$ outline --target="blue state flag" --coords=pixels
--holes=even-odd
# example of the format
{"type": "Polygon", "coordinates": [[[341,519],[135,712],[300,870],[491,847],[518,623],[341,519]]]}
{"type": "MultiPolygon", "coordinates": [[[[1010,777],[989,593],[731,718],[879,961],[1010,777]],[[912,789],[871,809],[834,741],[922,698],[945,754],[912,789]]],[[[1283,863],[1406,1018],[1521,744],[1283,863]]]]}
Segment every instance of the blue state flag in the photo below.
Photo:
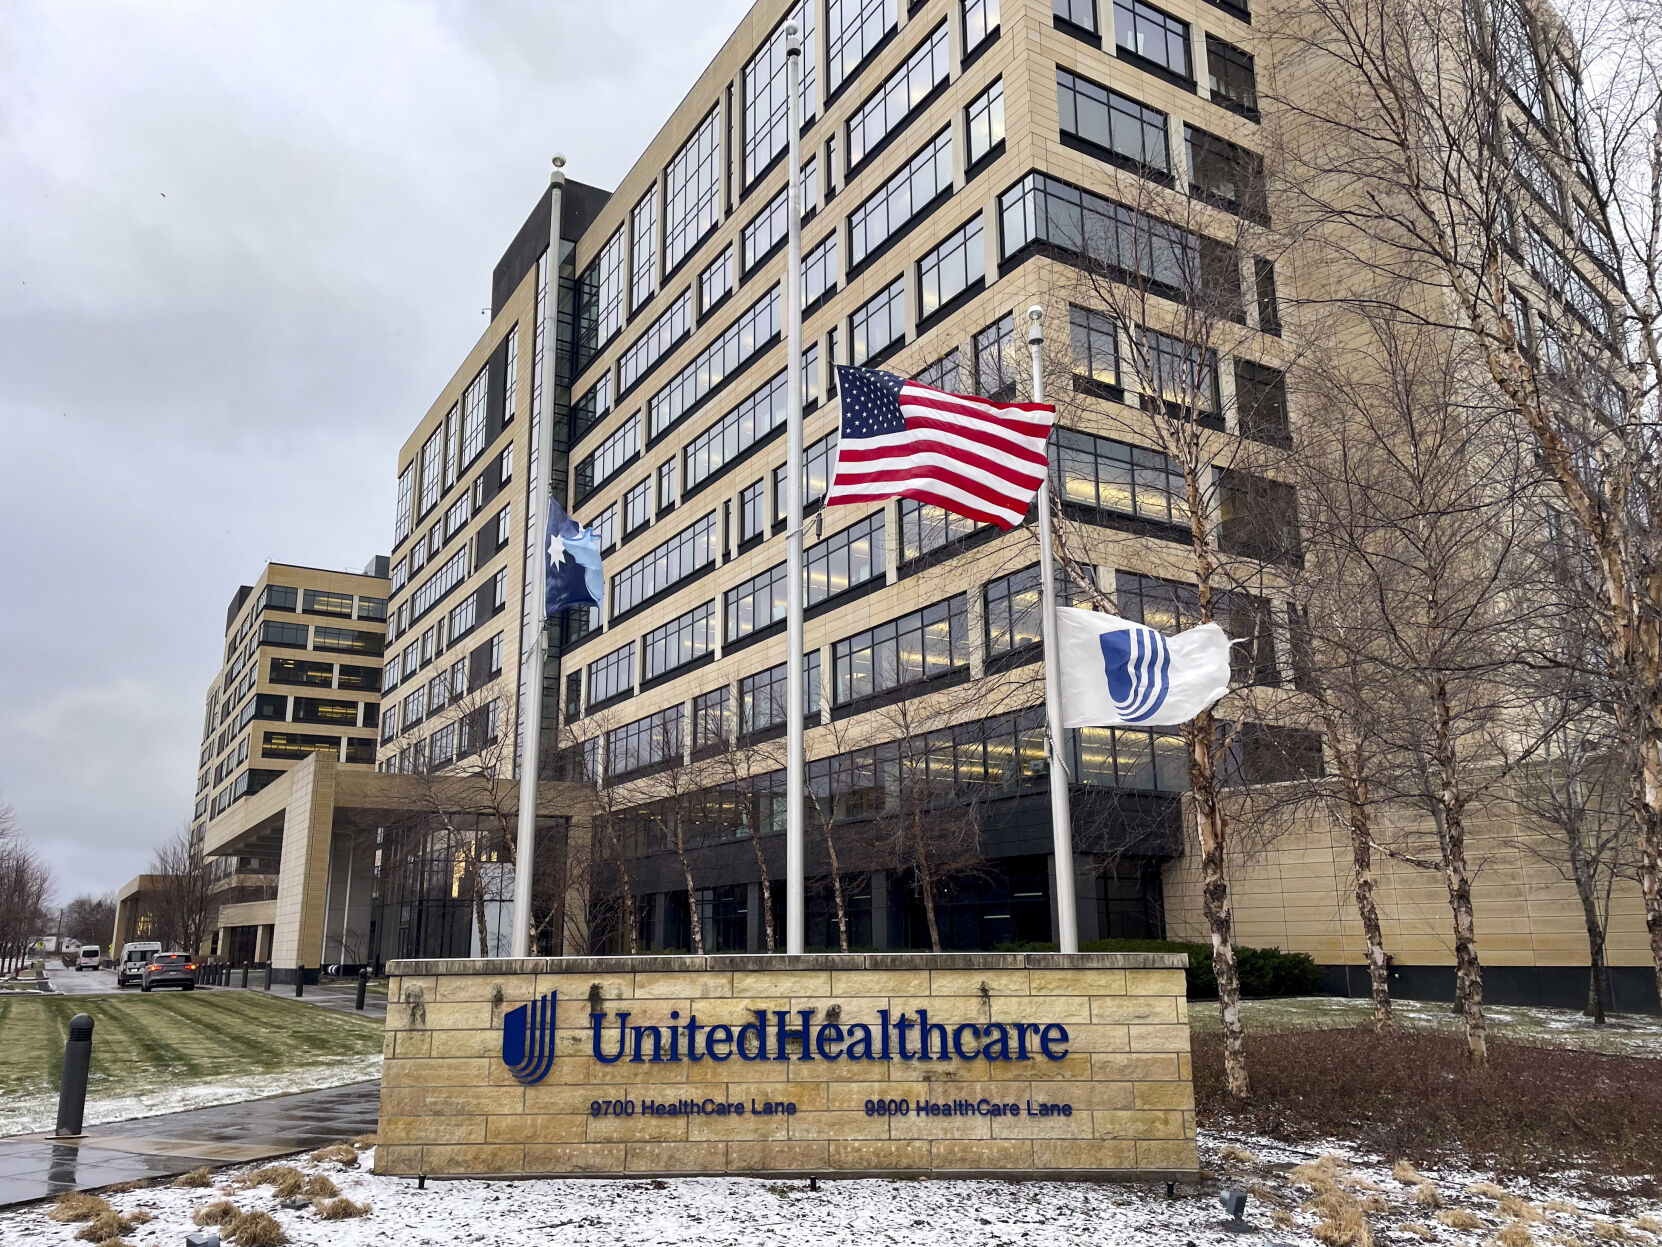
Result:
{"type": "Polygon", "coordinates": [[[1211,622],[1170,637],[1122,617],[1081,609],[1057,608],[1062,685],[1062,714],[1064,727],[1109,726],[1177,726],[1195,717],[1227,693],[1230,679],[1229,639],[1219,626],[1211,622]]]}
{"type": "Polygon", "coordinates": [[[550,617],[569,606],[601,606],[604,583],[599,534],[584,527],[567,515],[557,500],[550,499],[545,554],[545,614],[550,617]]]}

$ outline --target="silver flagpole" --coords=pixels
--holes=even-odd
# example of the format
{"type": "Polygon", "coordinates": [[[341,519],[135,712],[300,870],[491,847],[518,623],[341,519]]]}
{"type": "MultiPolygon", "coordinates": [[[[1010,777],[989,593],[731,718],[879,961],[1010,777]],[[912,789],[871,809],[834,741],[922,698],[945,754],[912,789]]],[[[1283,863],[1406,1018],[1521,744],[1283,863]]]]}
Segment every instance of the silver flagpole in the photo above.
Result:
{"type": "Polygon", "coordinates": [[[803,954],[805,941],[804,836],[805,749],[804,740],[805,698],[803,660],[803,550],[802,309],[802,194],[800,176],[802,41],[796,21],[787,21],[788,253],[785,286],[787,401],[787,702],[786,953],[803,954]]]}
{"type": "Polygon", "coordinates": [[[528,486],[526,523],[532,535],[524,572],[531,587],[526,621],[522,621],[521,676],[524,689],[520,707],[521,739],[519,798],[511,956],[524,959],[529,953],[540,762],[544,668],[548,649],[545,588],[547,553],[542,544],[546,528],[550,490],[557,367],[557,315],[565,158],[553,156],[547,285],[540,334],[543,348],[540,378],[541,405],[536,461],[528,486]]]}
{"type": "MultiPolygon", "coordinates": [[[[1071,835],[1071,818],[1061,710],[1061,674],[1059,662],[1056,583],[1049,469],[1037,495],[1039,526],[1045,692],[1049,786],[1057,896],[1058,942],[1061,953],[1079,952],[1076,892],[1071,835]]],[[[1028,340],[1031,354],[1033,402],[1044,402],[1042,347],[1044,309],[1036,304],[1028,310],[1030,325],[1028,340]]]]}

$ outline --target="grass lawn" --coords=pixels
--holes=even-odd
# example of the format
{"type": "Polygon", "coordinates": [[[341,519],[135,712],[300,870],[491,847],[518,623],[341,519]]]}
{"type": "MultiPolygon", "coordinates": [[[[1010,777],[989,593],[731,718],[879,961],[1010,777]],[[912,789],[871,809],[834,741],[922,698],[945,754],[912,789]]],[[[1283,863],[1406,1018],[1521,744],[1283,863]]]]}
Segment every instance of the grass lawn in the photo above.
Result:
{"type": "MultiPolygon", "coordinates": [[[[1654,1015],[1610,1015],[1606,1027],[1595,1027],[1590,1019],[1574,1010],[1490,1005],[1484,1008],[1490,1039],[1503,1042],[1662,1059],[1662,1018],[1654,1015]]],[[[1325,996],[1242,1001],[1242,1019],[1248,1031],[1297,1031],[1371,1026],[1372,1001],[1325,996]]],[[[1463,1022],[1448,1003],[1393,1000],[1393,1015],[1399,1027],[1463,1035],[1463,1022]]],[[[1192,1000],[1189,1005],[1191,1023],[1196,1033],[1214,1033],[1220,1028],[1217,1001],[1192,1000]]]]}
{"type": "Polygon", "coordinates": [[[94,1123],[343,1083],[378,1076],[383,1030],[381,1021],[254,992],[200,991],[121,995],[25,995],[0,997],[0,1036],[5,1037],[0,1070],[0,1135],[46,1129],[53,1125],[63,1048],[70,1017],[86,1011],[95,1021],[87,1119],[94,1123]]]}

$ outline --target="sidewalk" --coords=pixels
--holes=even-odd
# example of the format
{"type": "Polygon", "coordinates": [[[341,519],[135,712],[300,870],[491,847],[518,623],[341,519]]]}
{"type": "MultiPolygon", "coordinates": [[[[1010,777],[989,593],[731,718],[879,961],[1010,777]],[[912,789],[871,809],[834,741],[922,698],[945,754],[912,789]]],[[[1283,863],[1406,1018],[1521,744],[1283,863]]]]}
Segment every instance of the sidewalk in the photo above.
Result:
{"type": "Polygon", "coordinates": [[[363,1083],[96,1126],[74,1143],[50,1141],[44,1134],[0,1138],[0,1208],[46,1198],[65,1191],[92,1189],[129,1181],[174,1176],[202,1166],[253,1162],[321,1147],[376,1131],[380,1082],[363,1083]]]}

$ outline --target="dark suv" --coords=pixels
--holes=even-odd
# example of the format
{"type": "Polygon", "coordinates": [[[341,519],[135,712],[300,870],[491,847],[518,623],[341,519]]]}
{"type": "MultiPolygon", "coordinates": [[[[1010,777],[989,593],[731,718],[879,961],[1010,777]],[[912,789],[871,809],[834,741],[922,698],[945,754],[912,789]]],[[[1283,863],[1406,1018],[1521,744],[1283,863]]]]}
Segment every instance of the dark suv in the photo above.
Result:
{"type": "Polygon", "coordinates": [[[196,967],[189,955],[182,953],[157,953],[144,965],[140,980],[141,991],[148,992],[154,987],[178,986],[185,990],[193,990],[196,985],[196,967]]]}

